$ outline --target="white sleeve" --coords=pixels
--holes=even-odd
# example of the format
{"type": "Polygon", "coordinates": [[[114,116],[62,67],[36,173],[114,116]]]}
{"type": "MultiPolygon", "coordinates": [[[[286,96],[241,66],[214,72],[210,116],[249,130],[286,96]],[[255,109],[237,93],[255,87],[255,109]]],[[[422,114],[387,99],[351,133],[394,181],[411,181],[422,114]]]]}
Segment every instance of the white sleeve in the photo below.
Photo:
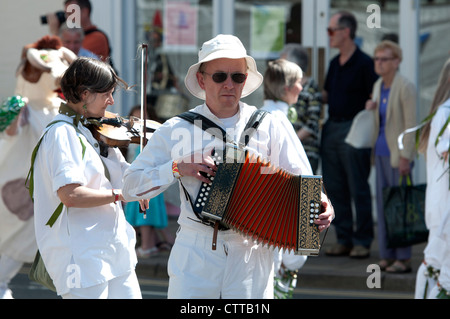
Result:
{"type": "Polygon", "coordinates": [[[172,172],[172,163],[171,150],[173,147],[171,139],[171,126],[167,125],[163,125],[152,136],[143,150],[132,163],[130,167],[125,171],[123,188],[122,190],[124,198],[128,201],[133,201],[144,198],[152,198],[161,193],[176,181],[172,172]]]}

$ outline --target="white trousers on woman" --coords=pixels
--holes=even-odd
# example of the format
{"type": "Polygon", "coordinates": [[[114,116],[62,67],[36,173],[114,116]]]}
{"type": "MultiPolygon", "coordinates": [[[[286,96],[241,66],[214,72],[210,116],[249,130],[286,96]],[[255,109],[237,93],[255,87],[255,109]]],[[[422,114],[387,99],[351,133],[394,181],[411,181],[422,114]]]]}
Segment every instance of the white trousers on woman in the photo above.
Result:
{"type": "Polygon", "coordinates": [[[140,287],[135,271],[133,270],[125,275],[117,277],[101,284],[85,288],[72,288],[68,294],[62,295],[62,299],[142,299],[140,287]]]}
{"type": "Polygon", "coordinates": [[[245,239],[233,231],[219,231],[217,239],[217,249],[212,251],[212,228],[204,231],[188,227],[182,226],[177,235],[176,241],[172,249],[168,264],[169,282],[168,298],[177,299],[204,299],[208,298],[239,299],[273,299],[273,250],[263,247],[245,239]]]}

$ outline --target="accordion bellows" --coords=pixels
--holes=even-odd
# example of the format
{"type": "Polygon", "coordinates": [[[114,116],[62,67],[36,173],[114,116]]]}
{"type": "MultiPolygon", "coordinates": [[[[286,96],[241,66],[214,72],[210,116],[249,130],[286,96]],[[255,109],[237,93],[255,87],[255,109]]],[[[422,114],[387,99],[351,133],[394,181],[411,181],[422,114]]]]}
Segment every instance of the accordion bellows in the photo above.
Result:
{"type": "Polygon", "coordinates": [[[226,148],[226,160],[219,164],[217,172],[211,184],[203,184],[194,204],[194,209],[210,219],[219,221],[224,225],[237,232],[262,244],[294,251],[295,254],[306,255],[318,255],[320,248],[320,243],[318,227],[313,223],[320,213],[321,203],[322,180],[321,176],[314,176],[294,175],[274,166],[254,155],[249,155],[240,150],[233,148],[226,148]]]}

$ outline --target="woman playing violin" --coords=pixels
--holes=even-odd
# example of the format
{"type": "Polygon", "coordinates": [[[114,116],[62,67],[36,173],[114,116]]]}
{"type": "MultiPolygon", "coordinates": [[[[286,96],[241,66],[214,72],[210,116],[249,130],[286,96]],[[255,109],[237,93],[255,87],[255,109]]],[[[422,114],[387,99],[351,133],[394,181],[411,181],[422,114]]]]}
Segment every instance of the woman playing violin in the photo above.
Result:
{"type": "MultiPolygon", "coordinates": [[[[90,118],[99,118],[104,117],[107,107],[114,104],[113,92],[118,85],[128,90],[128,85],[118,77],[110,66],[100,61],[88,58],[79,58],[70,65],[61,81],[61,88],[67,101],[61,105],[60,112],[45,131],[34,162],[34,204],[36,237],[39,250],[59,296],[66,298],[142,298],[135,271],[137,260],[135,250],[135,231],[126,221],[121,202],[124,200],[121,193],[123,172],[130,166],[117,148],[106,147],[105,156],[100,155],[100,144],[93,136],[89,128],[90,118]],[[62,212],[50,226],[48,222],[56,208],[61,202],[64,206],[62,212]]],[[[149,202],[141,202],[142,207],[146,208],[149,202]]]]}

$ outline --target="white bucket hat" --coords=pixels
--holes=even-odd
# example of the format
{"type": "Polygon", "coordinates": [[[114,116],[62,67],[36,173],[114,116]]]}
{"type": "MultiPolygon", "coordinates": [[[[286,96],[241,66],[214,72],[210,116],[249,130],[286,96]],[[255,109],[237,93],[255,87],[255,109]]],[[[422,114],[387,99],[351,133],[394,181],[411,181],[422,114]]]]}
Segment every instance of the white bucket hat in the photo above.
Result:
{"type": "Polygon", "coordinates": [[[210,61],[221,58],[237,59],[246,58],[248,70],[247,69],[248,76],[242,92],[242,98],[248,96],[258,88],[263,83],[263,76],[258,72],[255,60],[247,54],[246,50],[241,41],[236,37],[232,35],[225,35],[221,34],[204,43],[198,54],[199,58],[198,62],[190,67],[185,78],[185,85],[192,95],[202,100],[206,99],[204,90],[199,86],[196,75],[201,64],[210,61]]]}

